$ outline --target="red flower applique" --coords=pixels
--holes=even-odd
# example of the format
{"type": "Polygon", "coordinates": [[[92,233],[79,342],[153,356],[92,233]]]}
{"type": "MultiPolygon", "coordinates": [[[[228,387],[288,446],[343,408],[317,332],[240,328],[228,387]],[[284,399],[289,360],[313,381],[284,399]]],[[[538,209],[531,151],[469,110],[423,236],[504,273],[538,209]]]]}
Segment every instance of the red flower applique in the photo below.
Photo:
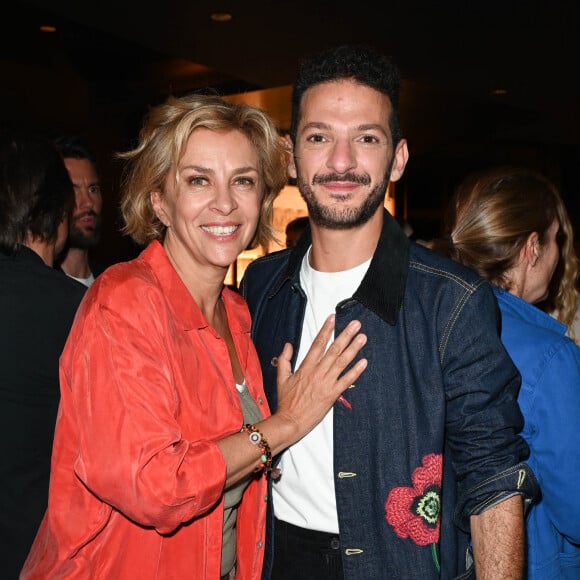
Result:
{"type": "Polygon", "coordinates": [[[439,570],[439,564],[436,551],[436,545],[439,539],[440,529],[441,486],[442,472],[442,454],[429,454],[423,458],[421,467],[417,467],[412,474],[412,481],[413,487],[399,487],[391,490],[387,499],[385,506],[386,519],[400,538],[410,538],[417,546],[424,546],[431,545],[436,568],[439,570]]]}

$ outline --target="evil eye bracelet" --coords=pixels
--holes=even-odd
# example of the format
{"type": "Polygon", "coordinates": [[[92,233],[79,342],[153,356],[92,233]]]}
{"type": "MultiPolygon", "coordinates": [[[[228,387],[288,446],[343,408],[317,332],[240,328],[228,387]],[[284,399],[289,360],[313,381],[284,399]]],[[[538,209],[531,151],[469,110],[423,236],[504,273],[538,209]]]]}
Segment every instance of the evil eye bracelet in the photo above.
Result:
{"type": "Polygon", "coordinates": [[[269,444],[264,436],[254,424],[246,424],[241,430],[241,432],[245,432],[249,434],[249,439],[252,444],[257,446],[261,449],[260,462],[260,466],[267,475],[272,469],[272,456],[269,444]]]}

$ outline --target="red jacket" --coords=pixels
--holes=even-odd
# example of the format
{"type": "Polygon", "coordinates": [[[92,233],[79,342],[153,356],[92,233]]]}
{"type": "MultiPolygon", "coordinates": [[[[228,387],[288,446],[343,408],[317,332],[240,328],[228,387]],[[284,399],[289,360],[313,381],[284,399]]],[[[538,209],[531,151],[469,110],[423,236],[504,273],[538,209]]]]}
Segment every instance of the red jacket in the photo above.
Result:
{"type": "MultiPolygon", "coordinates": [[[[112,266],[93,283],[81,305],[60,361],[61,398],[53,452],[49,507],[22,572],[21,579],[133,579],[219,580],[220,571],[223,511],[222,494],[227,468],[215,440],[240,429],[243,418],[225,342],[209,325],[169,261],[161,245],[154,241],[136,260],[112,266]]],[[[237,530],[238,580],[258,579],[261,571],[264,544],[266,484],[263,475],[249,484],[239,509],[237,530]]],[[[248,388],[265,416],[269,416],[258,359],[250,337],[250,317],[244,301],[237,293],[224,288],[223,295],[232,334],[248,388]]]]}

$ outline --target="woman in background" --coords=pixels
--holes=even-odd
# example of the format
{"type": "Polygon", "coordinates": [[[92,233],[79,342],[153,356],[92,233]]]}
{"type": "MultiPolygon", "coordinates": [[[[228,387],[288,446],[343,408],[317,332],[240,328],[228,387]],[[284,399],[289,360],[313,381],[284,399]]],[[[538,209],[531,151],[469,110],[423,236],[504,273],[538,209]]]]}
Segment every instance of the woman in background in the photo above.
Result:
{"type": "Polygon", "coordinates": [[[209,96],[194,95],[170,100],[150,111],[135,149],[123,155],[129,164],[123,185],[122,210],[127,232],[138,243],[147,246],[136,260],[114,265],[101,274],[87,292],[59,364],[62,399],[55,436],[48,510],[20,578],[104,580],[125,579],[257,580],[261,573],[265,537],[266,479],[274,455],[309,432],[366,367],[364,358],[342,375],[366,340],[356,320],[325,350],[334,326],[329,317],[304,363],[294,375],[289,371],[293,347],[286,345],[277,362],[280,405],[272,416],[264,396],[259,361],[250,337],[250,315],[241,295],[223,286],[229,265],[249,246],[267,242],[272,235],[271,217],[274,198],[286,182],[284,147],[274,125],[261,110],[209,96]]]}
{"type": "Polygon", "coordinates": [[[502,317],[501,338],[522,376],[522,386],[518,398],[525,420],[523,435],[531,448],[529,463],[540,483],[542,497],[531,509],[527,517],[527,555],[529,580],[580,579],[580,503],[578,499],[578,482],[580,478],[580,349],[566,334],[566,326],[534,305],[546,299],[552,279],[558,280],[557,287],[552,289],[556,305],[564,316],[573,315],[576,301],[575,283],[578,272],[577,259],[574,252],[572,227],[562,199],[554,186],[546,178],[524,169],[498,168],[468,178],[459,188],[451,202],[446,229],[447,236],[434,242],[432,247],[475,269],[494,286],[502,317]]]}

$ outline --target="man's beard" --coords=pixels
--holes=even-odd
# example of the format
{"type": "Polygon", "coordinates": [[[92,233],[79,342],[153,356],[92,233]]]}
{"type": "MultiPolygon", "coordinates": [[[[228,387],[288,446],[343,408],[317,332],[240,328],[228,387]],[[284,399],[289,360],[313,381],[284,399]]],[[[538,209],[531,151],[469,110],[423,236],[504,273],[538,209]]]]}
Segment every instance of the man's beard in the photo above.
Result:
{"type": "Polygon", "coordinates": [[[67,247],[81,249],[90,249],[97,245],[100,239],[101,229],[101,221],[100,216],[93,214],[95,219],[94,228],[88,231],[75,226],[74,222],[70,225],[68,238],[67,241],[67,247]]]}
{"type": "MultiPolygon", "coordinates": [[[[297,184],[302,197],[307,205],[309,216],[313,223],[319,226],[331,229],[348,229],[365,224],[376,212],[378,208],[384,204],[388,183],[389,170],[386,177],[371,190],[364,201],[359,207],[350,208],[327,207],[320,204],[317,200],[311,185],[298,177],[297,184]]],[[[312,181],[312,185],[330,182],[352,182],[364,185],[370,184],[370,176],[358,176],[351,173],[341,175],[331,174],[320,176],[315,176],[312,181]]]]}

